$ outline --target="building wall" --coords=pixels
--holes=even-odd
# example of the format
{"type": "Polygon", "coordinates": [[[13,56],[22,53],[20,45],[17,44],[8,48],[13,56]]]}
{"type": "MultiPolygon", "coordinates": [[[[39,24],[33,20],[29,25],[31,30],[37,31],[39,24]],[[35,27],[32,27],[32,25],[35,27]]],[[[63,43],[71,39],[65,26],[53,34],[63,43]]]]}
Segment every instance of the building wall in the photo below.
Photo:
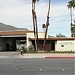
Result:
{"type": "MultiPolygon", "coordinates": [[[[29,41],[29,38],[34,38],[34,33],[27,33],[27,48],[31,43],[31,41],[29,41]]],[[[38,38],[44,38],[45,37],[45,33],[43,32],[39,32],[38,34],[38,38]]],[[[48,36],[47,35],[47,37],[48,37],[48,36]]]]}
{"type": "Polygon", "coordinates": [[[0,51],[2,51],[6,49],[6,40],[4,38],[0,38],[0,51]]]}
{"type": "Polygon", "coordinates": [[[75,48],[75,43],[74,45],[75,41],[73,40],[64,40],[62,41],[61,39],[59,42],[58,40],[55,46],[56,46],[55,52],[56,51],[75,51],[74,46],[75,48]]]}
{"type": "Polygon", "coordinates": [[[74,41],[74,52],[75,50],[75,39],[74,41]]]}
{"type": "MultiPolygon", "coordinates": [[[[7,51],[11,51],[13,47],[12,46],[12,39],[7,39],[7,43],[9,46],[9,48],[7,48],[7,51]]],[[[13,43],[13,45],[14,45],[14,44],[13,43]]]]}
{"type": "Polygon", "coordinates": [[[55,41],[55,51],[57,51],[57,41],[55,41]]]}
{"type": "MultiPolygon", "coordinates": [[[[44,38],[45,37],[45,33],[43,32],[39,32],[38,34],[38,38],[44,38]]],[[[34,38],[34,33],[27,33],[27,37],[32,38],[34,38]]],[[[48,36],[47,35],[47,37],[48,37],[48,36]]]]}
{"type": "Polygon", "coordinates": [[[12,44],[12,40],[11,39],[1,38],[0,39],[0,48],[2,51],[6,51],[7,49],[7,45],[8,43],[9,47],[8,51],[13,49],[11,49],[12,44]]]}

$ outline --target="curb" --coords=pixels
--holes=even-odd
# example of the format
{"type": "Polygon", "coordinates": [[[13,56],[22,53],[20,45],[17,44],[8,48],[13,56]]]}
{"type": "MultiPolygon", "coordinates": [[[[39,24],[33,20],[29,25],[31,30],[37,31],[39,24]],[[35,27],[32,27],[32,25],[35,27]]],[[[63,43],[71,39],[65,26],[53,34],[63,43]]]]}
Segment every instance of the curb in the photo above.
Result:
{"type": "Polygon", "coordinates": [[[54,58],[58,59],[56,58],[65,59],[74,59],[75,57],[75,55],[73,54],[66,54],[62,55],[54,54],[23,54],[25,55],[20,55],[20,58],[54,58]]]}
{"type": "Polygon", "coordinates": [[[51,59],[55,58],[53,59],[57,58],[58,60],[58,58],[67,59],[75,59],[75,57],[44,57],[47,58],[53,58],[51,59]]]}

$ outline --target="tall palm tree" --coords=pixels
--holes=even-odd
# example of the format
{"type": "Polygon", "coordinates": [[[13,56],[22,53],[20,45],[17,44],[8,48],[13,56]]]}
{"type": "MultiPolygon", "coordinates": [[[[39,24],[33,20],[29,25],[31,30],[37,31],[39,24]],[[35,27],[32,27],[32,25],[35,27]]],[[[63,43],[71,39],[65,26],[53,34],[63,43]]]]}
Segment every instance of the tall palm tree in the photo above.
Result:
{"type": "MultiPolygon", "coordinates": [[[[74,8],[75,6],[75,0],[71,0],[67,3],[69,4],[67,5],[70,10],[70,14],[71,20],[71,28],[72,30],[72,24],[73,26],[72,21],[72,8],[74,8]]],[[[71,30],[71,36],[73,37],[73,34],[71,30]]]]}
{"type": "Polygon", "coordinates": [[[73,33],[73,37],[75,37],[75,25],[73,25],[71,29],[72,33],[73,33]]]}
{"type": "MultiPolygon", "coordinates": [[[[73,37],[75,37],[75,22],[74,20],[73,29],[73,37]]],[[[73,8],[75,8],[75,0],[73,0],[73,8]]]]}
{"type": "Polygon", "coordinates": [[[37,22],[37,18],[35,10],[35,5],[36,1],[40,1],[38,0],[32,0],[32,11],[33,23],[34,34],[35,42],[35,50],[37,50],[37,43],[36,38],[38,41],[38,33],[37,22]]]}
{"type": "Polygon", "coordinates": [[[73,8],[75,8],[75,0],[72,0],[73,4],[73,8]]]}
{"type": "Polygon", "coordinates": [[[74,33],[73,37],[75,37],[75,22],[74,20],[74,25],[73,29],[74,33]]]}
{"type": "Polygon", "coordinates": [[[50,16],[49,18],[50,12],[50,4],[51,0],[49,0],[49,5],[47,17],[46,27],[45,36],[43,48],[44,51],[46,46],[46,40],[48,31],[49,21],[50,16]]]}
{"type": "Polygon", "coordinates": [[[43,24],[42,27],[45,33],[46,26],[47,25],[43,24]]]}

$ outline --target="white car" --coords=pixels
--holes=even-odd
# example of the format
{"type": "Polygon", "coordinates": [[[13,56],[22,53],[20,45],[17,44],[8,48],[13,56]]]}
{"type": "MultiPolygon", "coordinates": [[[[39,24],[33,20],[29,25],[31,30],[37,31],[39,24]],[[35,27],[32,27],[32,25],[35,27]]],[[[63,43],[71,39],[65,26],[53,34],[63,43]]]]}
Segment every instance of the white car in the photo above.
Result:
{"type": "Polygon", "coordinates": [[[19,44],[17,44],[16,48],[17,46],[17,50],[23,50],[21,49],[26,48],[26,41],[24,40],[19,41],[19,44]]]}

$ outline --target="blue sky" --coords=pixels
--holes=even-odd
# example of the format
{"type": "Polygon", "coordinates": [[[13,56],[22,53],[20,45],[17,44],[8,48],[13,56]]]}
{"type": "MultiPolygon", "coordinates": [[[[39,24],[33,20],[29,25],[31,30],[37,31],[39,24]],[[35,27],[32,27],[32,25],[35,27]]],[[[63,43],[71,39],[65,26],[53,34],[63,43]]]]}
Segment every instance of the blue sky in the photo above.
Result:
{"type": "MultiPolygon", "coordinates": [[[[31,5],[31,0],[0,0],[0,22],[10,25],[12,25],[16,27],[23,28],[29,28],[27,29],[31,30],[33,29],[32,20],[31,5]]],[[[48,34],[52,36],[57,36],[55,35],[60,33],[67,36],[68,37],[70,37],[70,14],[68,9],[67,6],[69,0],[51,0],[51,8],[50,19],[50,23],[48,31],[48,34]]],[[[42,24],[46,23],[46,19],[48,6],[48,0],[40,0],[40,1],[36,3],[37,18],[38,24],[38,28],[40,32],[41,32],[45,31],[42,29],[42,24]]],[[[73,14],[75,17],[75,11],[74,9],[73,14]]],[[[74,18],[73,19],[74,21],[74,18]]]]}

